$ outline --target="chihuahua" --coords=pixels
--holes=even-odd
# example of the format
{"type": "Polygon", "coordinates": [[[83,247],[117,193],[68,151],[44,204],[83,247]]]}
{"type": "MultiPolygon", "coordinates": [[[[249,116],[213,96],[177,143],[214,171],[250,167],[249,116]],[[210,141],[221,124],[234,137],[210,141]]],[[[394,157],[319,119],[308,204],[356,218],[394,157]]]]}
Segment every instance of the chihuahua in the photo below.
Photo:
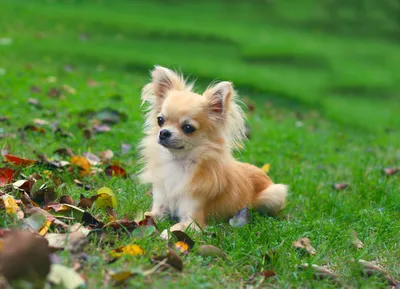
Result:
{"type": "Polygon", "coordinates": [[[261,169],[249,164],[238,162],[232,155],[234,150],[242,147],[242,143],[245,138],[245,117],[239,103],[231,82],[225,81],[209,86],[202,95],[193,92],[193,83],[188,83],[182,75],[164,67],[156,66],[151,73],[152,81],[142,89],[142,101],[149,103],[144,130],[145,136],[139,145],[144,166],[140,174],[141,180],[146,183],[151,183],[153,200],[151,212],[145,214],[160,218],[167,214],[175,215],[180,221],[169,230],[184,230],[189,227],[196,229],[205,227],[209,218],[225,218],[233,216],[237,211],[247,206],[269,215],[276,216],[285,205],[288,190],[286,185],[274,183],[261,169]]]}

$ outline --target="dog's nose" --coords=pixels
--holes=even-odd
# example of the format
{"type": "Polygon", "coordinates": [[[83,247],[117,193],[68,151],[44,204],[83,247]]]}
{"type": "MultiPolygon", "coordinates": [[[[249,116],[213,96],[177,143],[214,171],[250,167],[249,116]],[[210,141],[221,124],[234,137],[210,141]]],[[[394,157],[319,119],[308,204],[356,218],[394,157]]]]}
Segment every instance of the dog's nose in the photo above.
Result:
{"type": "Polygon", "coordinates": [[[170,136],[171,138],[172,133],[168,130],[166,129],[164,129],[160,131],[159,135],[159,139],[161,140],[165,140],[169,138],[170,136]]]}

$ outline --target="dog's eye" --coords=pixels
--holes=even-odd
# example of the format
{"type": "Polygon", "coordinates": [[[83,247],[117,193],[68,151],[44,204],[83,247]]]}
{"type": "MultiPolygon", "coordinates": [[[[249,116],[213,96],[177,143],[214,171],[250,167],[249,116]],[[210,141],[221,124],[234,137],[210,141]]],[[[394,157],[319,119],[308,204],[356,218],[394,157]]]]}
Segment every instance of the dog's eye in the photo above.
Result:
{"type": "Polygon", "coordinates": [[[164,123],[165,121],[163,117],[157,117],[158,125],[161,127],[164,123]]]}
{"type": "Polygon", "coordinates": [[[189,134],[193,133],[196,129],[191,125],[187,124],[182,127],[182,128],[184,132],[184,133],[189,134]]]}

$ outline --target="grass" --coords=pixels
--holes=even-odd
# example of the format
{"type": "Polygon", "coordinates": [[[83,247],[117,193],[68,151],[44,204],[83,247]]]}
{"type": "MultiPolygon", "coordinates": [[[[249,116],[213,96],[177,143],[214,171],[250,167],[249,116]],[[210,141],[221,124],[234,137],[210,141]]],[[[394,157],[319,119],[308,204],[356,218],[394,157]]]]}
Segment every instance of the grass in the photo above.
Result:
{"type": "MultiPolygon", "coordinates": [[[[328,281],[314,281],[310,273],[297,270],[297,265],[305,262],[328,266],[343,277],[346,283],[356,288],[376,288],[383,285],[382,280],[361,278],[357,267],[351,264],[350,259],[376,260],[399,280],[399,254],[400,204],[398,176],[388,177],[382,174],[382,168],[399,166],[400,128],[399,71],[400,54],[399,45],[373,33],[373,28],[366,37],[355,31],[344,33],[339,24],[334,32],[310,29],[308,20],[317,21],[326,10],[309,10],[307,4],[297,3],[298,13],[286,9],[285,2],[272,7],[256,1],[227,6],[225,2],[172,2],[84,1],[22,1],[0,0],[0,37],[12,38],[11,45],[0,45],[0,67],[4,73],[0,78],[0,116],[9,116],[9,123],[0,123],[0,145],[8,144],[13,154],[34,159],[34,151],[52,156],[55,149],[65,146],[72,148],[76,154],[114,150],[115,158],[127,169],[130,179],[108,178],[101,175],[82,179],[96,188],[106,185],[118,193],[119,205],[116,211],[120,218],[126,214],[133,218],[150,207],[151,199],[145,193],[149,186],[139,184],[135,176],[138,170],[136,145],[142,136],[141,129],[143,117],[140,106],[140,89],[149,80],[148,72],[155,63],[180,69],[198,80],[198,91],[204,89],[210,80],[232,80],[247,104],[254,103],[255,111],[246,111],[252,135],[245,148],[236,154],[239,159],[256,165],[271,164],[270,176],[276,181],[289,184],[291,189],[288,206],[277,219],[263,217],[252,211],[250,224],[242,228],[231,228],[227,222],[212,223],[203,234],[189,233],[198,244],[213,244],[223,249],[229,256],[224,260],[202,258],[194,252],[184,258],[184,273],[166,273],[129,279],[126,287],[141,288],[235,288],[242,287],[255,273],[265,269],[274,270],[278,276],[268,280],[262,285],[277,288],[334,288],[328,281]],[[86,120],[79,115],[87,109],[99,109],[109,106],[128,115],[128,120],[113,127],[110,132],[96,135],[88,141],[77,124],[86,120]],[[48,125],[45,133],[27,132],[22,136],[16,132],[36,118],[59,122],[62,128],[72,133],[73,137],[61,138],[54,135],[48,125]],[[309,237],[318,254],[310,257],[300,255],[291,244],[300,237],[309,237]],[[66,84],[76,89],[76,94],[63,93],[63,98],[52,98],[47,95],[48,89],[66,84]],[[351,249],[350,229],[356,230],[365,247],[360,250],[351,249]],[[351,187],[342,191],[333,190],[332,183],[348,182],[351,187]],[[40,109],[28,104],[30,97],[39,99],[42,105],[40,109]],[[121,143],[133,144],[127,155],[121,153],[121,143]],[[274,250],[276,256],[266,262],[263,255],[274,250]],[[31,85],[39,87],[42,91],[36,94],[30,90],[31,85]],[[48,83],[48,76],[56,76],[57,83],[48,83]],[[87,80],[95,80],[98,86],[90,86],[87,80]],[[73,65],[73,71],[65,70],[65,65],[73,65]]],[[[125,258],[111,265],[104,264],[103,257],[113,248],[88,247],[89,259],[84,269],[90,288],[113,287],[102,282],[105,269],[147,266],[151,257],[166,247],[165,242],[157,238],[127,239],[119,239],[115,247],[136,242],[147,251],[143,257],[125,258]]],[[[81,193],[94,194],[95,190],[86,192],[63,175],[68,184],[67,190],[76,200],[81,193]]],[[[0,227],[13,226],[13,221],[1,212],[0,227]]],[[[60,252],[63,262],[71,267],[72,261],[67,252],[60,252]]],[[[41,170],[35,167],[23,169],[26,174],[41,170]]],[[[166,221],[159,224],[161,229],[169,227],[173,222],[166,221]]]]}

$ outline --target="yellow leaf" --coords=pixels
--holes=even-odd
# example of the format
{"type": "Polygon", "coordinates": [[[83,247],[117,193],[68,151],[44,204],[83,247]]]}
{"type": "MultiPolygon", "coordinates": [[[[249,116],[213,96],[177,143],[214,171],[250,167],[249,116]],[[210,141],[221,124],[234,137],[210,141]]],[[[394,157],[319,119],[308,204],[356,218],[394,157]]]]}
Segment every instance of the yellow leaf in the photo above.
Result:
{"type": "Polygon", "coordinates": [[[264,164],[261,169],[262,170],[266,173],[268,173],[270,169],[270,164],[264,164]]]}
{"type": "Polygon", "coordinates": [[[0,197],[0,203],[5,209],[8,215],[12,216],[17,215],[18,219],[22,219],[24,216],[24,214],[21,209],[18,205],[15,199],[10,195],[7,195],[7,194],[0,197]]]}
{"type": "Polygon", "coordinates": [[[188,253],[189,251],[189,245],[186,243],[182,241],[178,241],[180,242],[175,243],[175,248],[182,253],[188,253]]]}
{"type": "Polygon", "coordinates": [[[81,176],[85,176],[90,175],[91,171],[90,163],[87,158],[86,158],[82,156],[73,156],[71,160],[71,163],[80,167],[81,171],[79,172],[81,176]]]}
{"type": "Polygon", "coordinates": [[[42,236],[46,235],[52,222],[50,220],[46,220],[45,224],[43,226],[39,231],[38,233],[42,236]]]}
{"type": "Polygon", "coordinates": [[[116,249],[111,251],[110,255],[115,258],[119,258],[123,255],[128,255],[135,256],[142,255],[146,252],[141,247],[135,244],[130,244],[116,249]]]}
{"type": "Polygon", "coordinates": [[[127,271],[121,271],[123,272],[119,272],[112,274],[111,275],[112,280],[116,282],[120,282],[124,281],[133,275],[131,272],[127,271]]]}
{"type": "Polygon", "coordinates": [[[118,205],[117,199],[115,195],[111,189],[107,187],[102,187],[96,192],[98,193],[98,197],[94,203],[96,209],[97,208],[106,208],[108,207],[113,208],[117,207],[117,203],[118,205]]]}
{"type": "Polygon", "coordinates": [[[0,241],[0,253],[2,250],[3,246],[3,242],[1,239],[0,241]]]}

